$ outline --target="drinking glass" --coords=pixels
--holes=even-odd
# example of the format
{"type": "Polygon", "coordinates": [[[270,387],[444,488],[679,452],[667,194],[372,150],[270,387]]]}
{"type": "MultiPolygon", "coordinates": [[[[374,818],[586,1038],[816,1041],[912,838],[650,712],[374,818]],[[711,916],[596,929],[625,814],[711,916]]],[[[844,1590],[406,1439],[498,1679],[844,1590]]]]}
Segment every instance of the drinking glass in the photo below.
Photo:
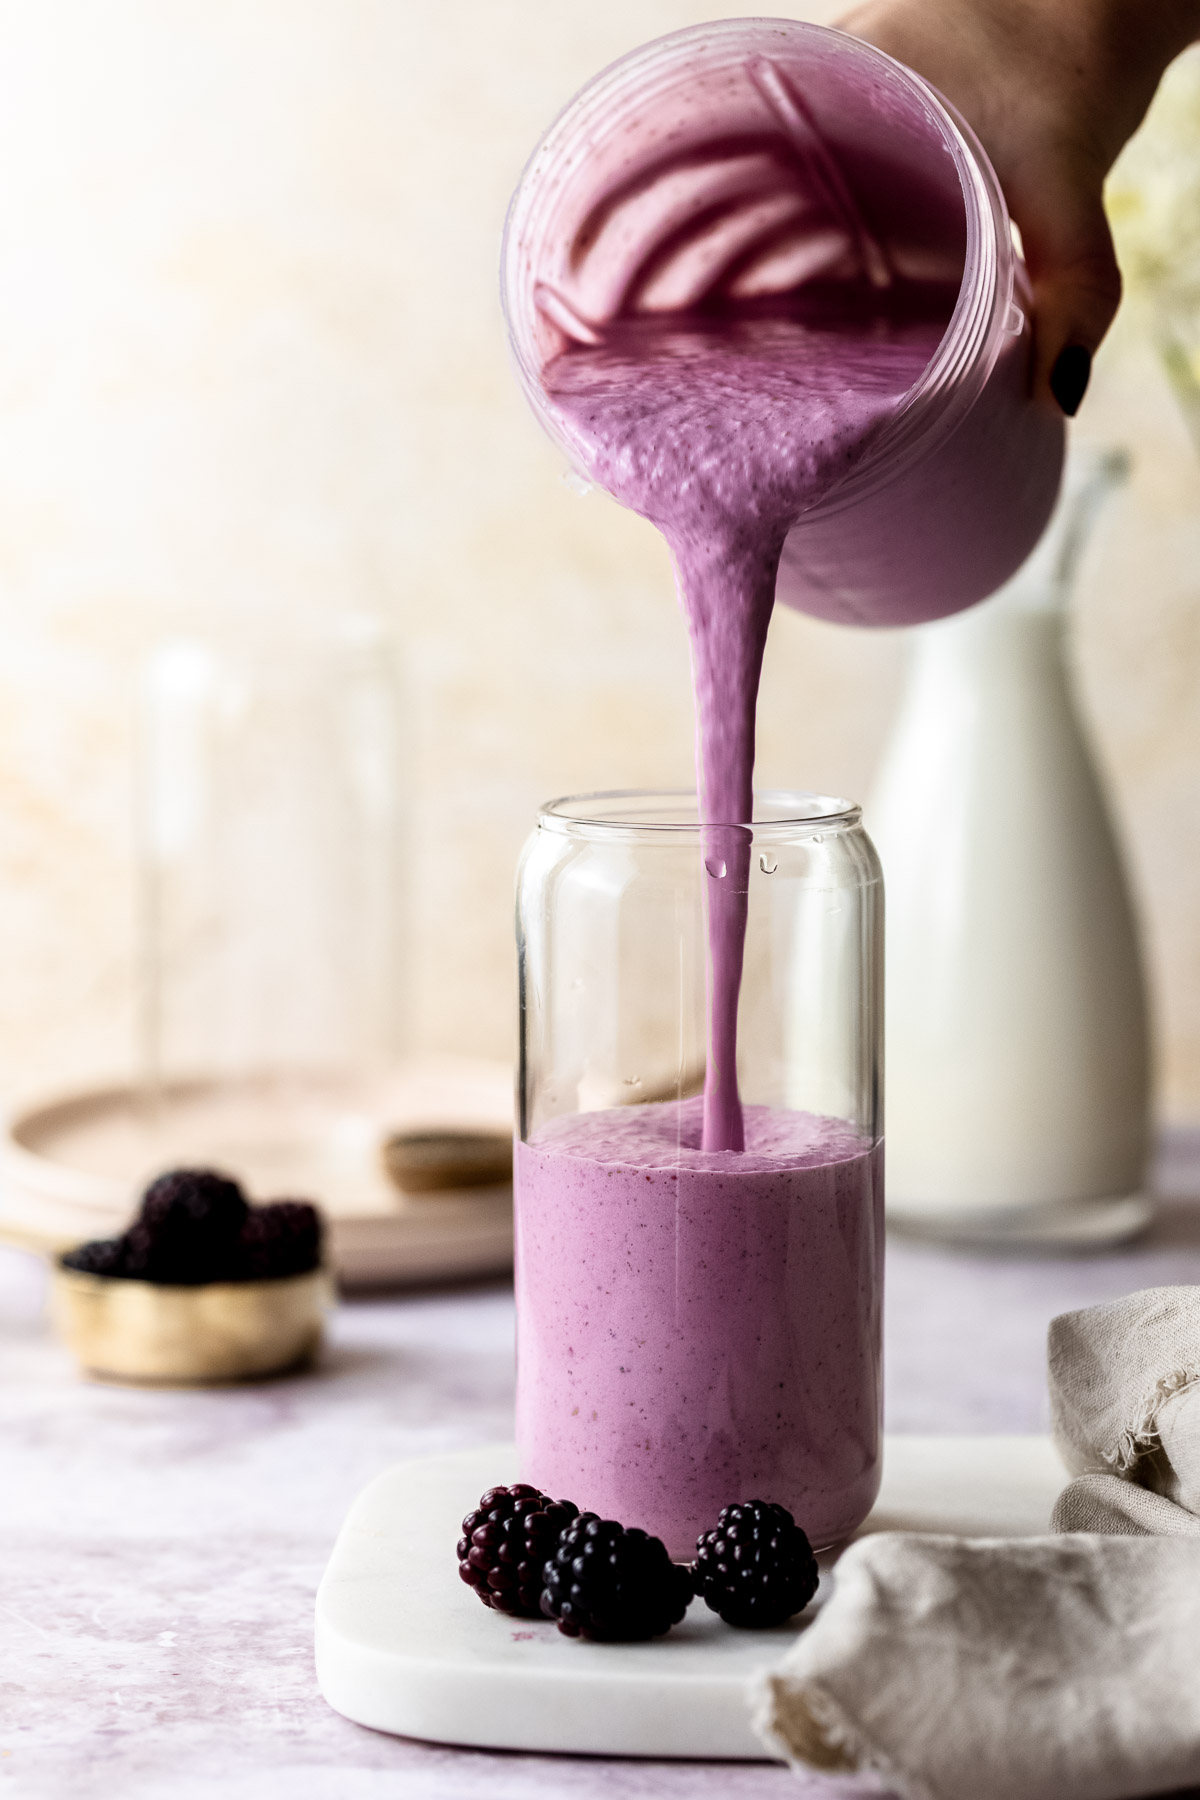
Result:
{"type": "Polygon", "coordinates": [[[881,889],[879,865],[854,804],[811,794],[761,793],[748,833],[750,857],[715,858],[693,794],[607,793],[557,800],[542,808],[519,872],[520,1063],[517,1168],[518,1428],[523,1478],[600,1514],[651,1530],[682,1558],[728,1502],[757,1497],[786,1504],[817,1545],[844,1539],[870,1510],[879,1479],[882,1242],[881,889]],[[747,925],[737,1024],[737,1075],[747,1148],[707,1153],[699,1147],[707,1046],[708,912],[716,884],[744,880],[747,925]]]}

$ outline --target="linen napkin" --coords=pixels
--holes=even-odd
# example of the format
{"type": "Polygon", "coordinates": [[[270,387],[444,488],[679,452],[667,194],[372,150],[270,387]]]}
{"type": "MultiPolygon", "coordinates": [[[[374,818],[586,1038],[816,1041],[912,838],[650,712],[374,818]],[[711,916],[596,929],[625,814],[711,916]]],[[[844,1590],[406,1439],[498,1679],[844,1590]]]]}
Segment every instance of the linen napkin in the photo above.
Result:
{"type": "Polygon", "coordinates": [[[1142,1291],[1113,1303],[1061,1316],[1052,1322],[1049,1335],[1049,1379],[1055,1441],[1069,1469],[1077,1476],[1060,1498],[1051,1521],[1055,1530],[1200,1536],[1200,1287],[1168,1287],[1142,1291]]]}
{"type": "Polygon", "coordinates": [[[800,1768],[877,1771],[904,1800],[1127,1800],[1200,1784],[1200,1287],[1154,1289],[1053,1321],[1048,1351],[1055,1437],[1074,1477],[1056,1505],[1053,1535],[1023,1539],[969,1539],[908,1533],[881,1533],[852,1545],[838,1562],[833,1593],[783,1663],[757,1683],[755,1722],[765,1742],[800,1768]]]}

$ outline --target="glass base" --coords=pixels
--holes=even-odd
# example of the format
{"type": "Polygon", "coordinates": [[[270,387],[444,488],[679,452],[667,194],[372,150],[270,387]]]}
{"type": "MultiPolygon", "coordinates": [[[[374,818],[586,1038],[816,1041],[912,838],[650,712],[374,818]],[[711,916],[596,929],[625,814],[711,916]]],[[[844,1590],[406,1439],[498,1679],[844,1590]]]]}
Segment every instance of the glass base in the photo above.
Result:
{"type": "Polygon", "coordinates": [[[1142,1192],[1106,1199],[1054,1204],[1036,1208],[947,1211],[919,1210],[888,1200],[887,1226],[904,1237],[985,1249],[1047,1251],[1098,1250],[1125,1243],[1148,1229],[1156,1208],[1152,1197],[1142,1192]]]}

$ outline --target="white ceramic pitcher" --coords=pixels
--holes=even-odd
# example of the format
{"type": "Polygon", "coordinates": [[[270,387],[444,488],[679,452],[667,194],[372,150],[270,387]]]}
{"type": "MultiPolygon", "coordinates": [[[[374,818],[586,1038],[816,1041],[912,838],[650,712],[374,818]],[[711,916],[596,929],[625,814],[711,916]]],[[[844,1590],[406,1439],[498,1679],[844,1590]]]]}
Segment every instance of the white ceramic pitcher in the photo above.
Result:
{"type": "Polygon", "coordinates": [[[1064,655],[1067,599],[1096,510],[1126,471],[1120,452],[1075,452],[1057,511],[1039,547],[1013,580],[978,609],[922,628],[915,636],[907,687],[866,818],[884,866],[887,912],[888,1211],[895,1223],[938,1235],[1008,1242],[1103,1242],[1131,1234],[1150,1216],[1143,1189],[1149,1130],[1149,1076],[1145,990],[1137,929],[1117,836],[1071,691],[1064,655]]]}

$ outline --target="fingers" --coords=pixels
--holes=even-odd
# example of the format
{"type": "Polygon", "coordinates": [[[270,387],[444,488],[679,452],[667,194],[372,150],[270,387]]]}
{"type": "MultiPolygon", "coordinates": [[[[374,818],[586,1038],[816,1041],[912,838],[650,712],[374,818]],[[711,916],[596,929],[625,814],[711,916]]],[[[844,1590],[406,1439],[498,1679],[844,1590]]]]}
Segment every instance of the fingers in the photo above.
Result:
{"type": "MultiPolygon", "coordinates": [[[[1031,373],[1032,392],[1039,401],[1073,416],[1087,388],[1092,359],[1116,312],[1122,286],[1101,197],[1105,173],[1149,101],[1162,59],[1158,51],[1141,53],[1136,42],[1123,62],[1103,55],[1098,28],[1075,28],[1072,10],[1053,0],[866,0],[843,21],[844,28],[868,38],[926,76],[972,122],[991,159],[1020,234],[1034,290],[1034,349],[1031,373]]],[[[1142,14],[1138,37],[1148,36],[1142,14]]]]}
{"type": "Polygon", "coordinates": [[[1121,280],[1097,176],[1089,184],[1077,179],[1061,186],[1057,201],[1046,191],[1056,185],[1043,181],[1032,204],[1023,204],[1020,190],[1010,195],[1011,210],[1020,230],[1034,289],[1034,343],[1032,386],[1035,398],[1073,417],[1084,396],[1090,377],[1092,358],[1113,320],[1121,295],[1121,280]]]}

